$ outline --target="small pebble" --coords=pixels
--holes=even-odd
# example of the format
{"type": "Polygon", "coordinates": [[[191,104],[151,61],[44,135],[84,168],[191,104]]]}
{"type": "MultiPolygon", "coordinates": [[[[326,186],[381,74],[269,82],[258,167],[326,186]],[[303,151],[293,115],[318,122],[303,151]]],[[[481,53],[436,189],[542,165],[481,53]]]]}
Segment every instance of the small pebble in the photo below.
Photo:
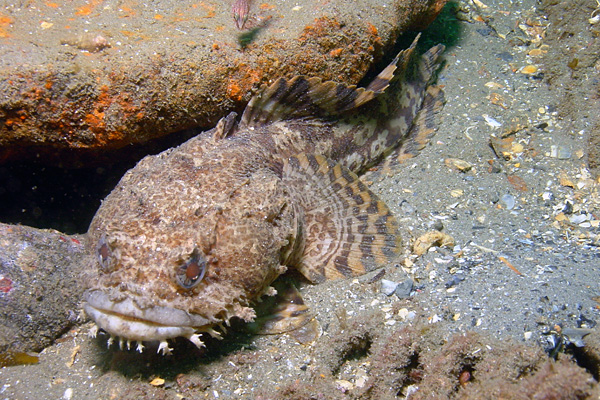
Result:
{"type": "Polygon", "coordinates": [[[563,159],[570,159],[572,155],[571,151],[567,148],[563,146],[551,145],[550,157],[554,158],[563,159]]]}
{"type": "Polygon", "coordinates": [[[531,75],[536,73],[538,71],[538,67],[534,65],[528,65],[524,67],[519,71],[523,74],[531,75]]]}
{"type": "Polygon", "coordinates": [[[502,203],[505,205],[506,209],[511,210],[514,208],[515,204],[515,197],[509,194],[504,194],[501,198],[502,203]]]}
{"type": "Polygon", "coordinates": [[[386,279],[382,279],[381,282],[381,287],[380,292],[388,296],[391,296],[397,288],[398,284],[397,282],[391,281],[386,279]]]}
{"type": "Polygon", "coordinates": [[[442,318],[440,317],[436,314],[431,318],[430,323],[436,323],[442,320],[442,318]]]}
{"type": "Polygon", "coordinates": [[[444,229],[444,225],[443,225],[442,221],[438,220],[436,220],[432,223],[431,228],[432,228],[438,231],[442,231],[444,229]]]}
{"type": "Polygon", "coordinates": [[[576,215],[572,215],[569,219],[571,223],[576,224],[580,224],[589,220],[589,218],[587,215],[583,214],[580,214],[576,215]]]}
{"type": "Polygon", "coordinates": [[[532,240],[528,239],[518,239],[519,242],[523,244],[530,245],[530,246],[534,244],[534,242],[532,240]]]}
{"type": "Polygon", "coordinates": [[[522,153],[524,150],[524,146],[520,143],[512,143],[511,147],[511,151],[515,153],[522,153]]]}
{"type": "Polygon", "coordinates": [[[397,297],[401,299],[409,297],[413,287],[414,283],[410,278],[402,282],[397,285],[394,291],[397,297]]]}
{"type": "Polygon", "coordinates": [[[499,164],[495,159],[490,166],[489,168],[489,172],[492,173],[500,173],[502,170],[502,168],[500,164],[499,164]]]}
{"type": "Polygon", "coordinates": [[[476,32],[483,36],[487,36],[491,35],[494,31],[493,32],[492,28],[485,26],[487,27],[481,28],[476,29],[476,32]]]}
{"type": "Polygon", "coordinates": [[[566,201],[563,208],[562,208],[561,212],[567,215],[569,215],[573,213],[573,205],[570,201],[566,201]]]}
{"type": "Polygon", "coordinates": [[[456,274],[458,275],[453,275],[452,278],[445,283],[445,287],[447,288],[451,288],[457,285],[462,281],[466,279],[465,278],[461,273],[460,275],[456,274]]]}
{"type": "Polygon", "coordinates": [[[415,213],[415,209],[408,201],[404,200],[400,203],[400,207],[402,211],[406,214],[413,214],[415,213]]]}
{"type": "Polygon", "coordinates": [[[493,128],[498,128],[498,127],[502,126],[502,124],[493,118],[486,114],[483,114],[482,116],[488,125],[493,128]]]}
{"type": "Polygon", "coordinates": [[[505,52],[507,51],[500,53],[496,54],[496,57],[506,62],[510,62],[513,60],[514,56],[509,52],[505,52]]]}
{"type": "Polygon", "coordinates": [[[549,203],[554,200],[555,197],[554,196],[552,192],[544,192],[542,195],[542,199],[547,203],[549,203]]]}
{"type": "Polygon", "coordinates": [[[450,194],[451,196],[457,198],[463,196],[464,192],[462,189],[455,189],[450,192],[450,194]]]}
{"type": "Polygon", "coordinates": [[[336,380],[336,385],[339,390],[343,392],[341,393],[345,393],[353,389],[354,385],[350,381],[344,380],[336,380]]]}
{"type": "Polygon", "coordinates": [[[466,161],[456,158],[448,158],[444,160],[444,162],[449,168],[462,172],[467,172],[472,169],[472,164],[466,161]]]}
{"type": "Polygon", "coordinates": [[[541,49],[537,48],[529,51],[528,55],[529,55],[533,57],[538,57],[543,55],[544,53],[541,49]]]}
{"type": "Polygon", "coordinates": [[[67,388],[64,393],[63,395],[63,399],[65,400],[69,400],[72,399],[73,395],[73,389],[71,388],[67,388]]]}
{"type": "Polygon", "coordinates": [[[156,386],[163,386],[165,382],[165,380],[159,377],[155,377],[150,383],[151,385],[156,386]]]}

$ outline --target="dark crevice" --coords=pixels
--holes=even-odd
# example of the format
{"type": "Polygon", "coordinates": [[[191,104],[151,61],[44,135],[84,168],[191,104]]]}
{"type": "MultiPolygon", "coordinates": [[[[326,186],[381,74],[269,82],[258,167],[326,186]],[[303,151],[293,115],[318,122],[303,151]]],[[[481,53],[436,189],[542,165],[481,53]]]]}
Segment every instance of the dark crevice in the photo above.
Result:
{"type": "Polygon", "coordinates": [[[338,365],[333,369],[333,374],[336,375],[340,372],[341,368],[346,362],[359,360],[363,358],[368,356],[373,342],[372,338],[367,334],[357,336],[352,336],[349,340],[346,347],[342,351],[340,356],[338,365]]]}

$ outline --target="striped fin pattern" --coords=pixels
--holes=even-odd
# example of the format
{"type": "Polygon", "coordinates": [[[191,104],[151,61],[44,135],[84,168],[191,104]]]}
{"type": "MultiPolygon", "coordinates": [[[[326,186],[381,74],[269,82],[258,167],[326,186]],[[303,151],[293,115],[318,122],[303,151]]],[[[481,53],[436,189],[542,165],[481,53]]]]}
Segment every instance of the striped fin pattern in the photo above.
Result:
{"type": "Polygon", "coordinates": [[[396,163],[402,163],[411,158],[417,156],[422,149],[428,144],[432,136],[434,135],[438,125],[436,121],[436,118],[443,107],[444,99],[444,92],[437,86],[429,86],[426,92],[422,107],[413,122],[413,126],[407,138],[398,150],[397,154],[388,159],[392,164],[396,163]]]}
{"type": "Polygon", "coordinates": [[[398,63],[402,66],[408,62],[418,40],[418,35],[410,47],[400,52],[388,66],[365,88],[358,88],[354,85],[347,85],[329,81],[323,82],[321,78],[317,77],[308,78],[304,76],[296,76],[290,80],[280,78],[268,87],[264,86],[259,94],[253,97],[244,111],[240,124],[240,129],[254,128],[270,124],[276,121],[306,117],[324,117],[339,114],[363,105],[385,91],[394,75],[398,63]]]}
{"type": "MultiPolygon", "coordinates": [[[[444,45],[437,45],[418,58],[410,62],[406,68],[402,70],[403,75],[391,82],[392,87],[385,95],[368,104],[357,113],[338,122],[334,127],[336,140],[333,144],[334,153],[341,152],[346,149],[344,158],[339,159],[341,163],[357,173],[363,172],[375,163],[391,153],[406,141],[421,139],[423,146],[434,132],[432,123],[431,112],[438,110],[443,103],[443,94],[440,88],[429,89],[429,84],[438,66],[437,60],[444,49],[444,45]],[[422,124],[421,128],[426,126],[431,128],[430,134],[426,135],[421,131],[420,136],[416,135],[415,124],[422,124]],[[343,149],[337,150],[337,142],[343,149]],[[346,144],[351,141],[352,147],[346,144]]],[[[407,143],[408,148],[414,144],[407,143]]]]}
{"type": "Polygon", "coordinates": [[[303,222],[298,239],[302,242],[301,253],[294,256],[290,263],[312,282],[320,282],[325,280],[357,276],[394,260],[401,248],[397,223],[386,205],[360,181],[356,174],[339,164],[336,164],[322,156],[311,154],[299,154],[288,159],[283,171],[285,181],[303,210],[303,222]]]}

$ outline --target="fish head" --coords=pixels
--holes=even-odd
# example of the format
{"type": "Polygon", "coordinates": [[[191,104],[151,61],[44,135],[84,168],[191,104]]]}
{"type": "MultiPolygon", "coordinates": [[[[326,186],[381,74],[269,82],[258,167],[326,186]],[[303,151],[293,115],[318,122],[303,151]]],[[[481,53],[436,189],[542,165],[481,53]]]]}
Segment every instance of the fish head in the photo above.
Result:
{"type": "Polygon", "coordinates": [[[235,154],[228,154],[204,163],[190,158],[185,162],[179,156],[176,163],[168,157],[145,159],[125,175],[119,184],[103,202],[92,222],[88,234],[88,248],[93,257],[98,276],[85,295],[85,311],[105,332],[128,341],[162,341],[181,336],[199,344],[198,333],[207,332],[216,335],[213,326],[228,322],[234,316],[250,322],[255,315],[250,303],[264,294],[273,292],[269,284],[286,270],[282,265],[293,240],[295,212],[289,204],[286,189],[275,172],[257,165],[245,166],[243,162],[234,163],[235,154]]]}

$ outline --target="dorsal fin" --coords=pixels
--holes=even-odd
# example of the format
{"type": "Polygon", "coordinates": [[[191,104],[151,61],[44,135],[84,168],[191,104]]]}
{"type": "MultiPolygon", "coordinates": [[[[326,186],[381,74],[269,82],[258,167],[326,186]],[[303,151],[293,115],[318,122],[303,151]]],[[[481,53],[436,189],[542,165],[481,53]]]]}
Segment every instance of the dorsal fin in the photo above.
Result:
{"type": "Polygon", "coordinates": [[[263,86],[260,92],[252,98],[243,113],[240,124],[240,128],[251,128],[266,125],[276,121],[310,116],[317,117],[323,117],[340,113],[363,105],[385,91],[398,66],[405,67],[417,43],[419,37],[418,35],[409,48],[401,51],[389,65],[365,88],[358,88],[354,85],[347,85],[330,81],[323,82],[321,78],[315,77],[296,76],[290,80],[279,78],[270,86],[263,86]]]}
{"type": "Polygon", "coordinates": [[[235,119],[238,113],[232,112],[227,115],[227,116],[220,119],[217,124],[214,130],[213,135],[213,140],[220,140],[228,136],[233,130],[235,123],[235,119]]]}

